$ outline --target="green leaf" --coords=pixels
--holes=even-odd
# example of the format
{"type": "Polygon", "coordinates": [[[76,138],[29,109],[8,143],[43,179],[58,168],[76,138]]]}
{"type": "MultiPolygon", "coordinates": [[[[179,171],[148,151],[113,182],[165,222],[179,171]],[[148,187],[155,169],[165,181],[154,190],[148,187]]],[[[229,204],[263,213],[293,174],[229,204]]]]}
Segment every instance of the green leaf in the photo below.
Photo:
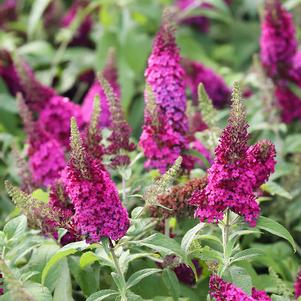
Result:
{"type": "Polygon", "coordinates": [[[126,287],[125,289],[125,284],[123,279],[122,279],[121,275],[118,274],[114,272],[112,272],[111,275],[120,292],[125,291],[126,287]]]}
{"type": "Polygon", "coordinates": [[[232,280],[231,282],[236,286],[240,288],[244,291],[249,295],[251,295],[252,285],[252,280],[250,276],[243,268],[235,266],[233,266],[229,268],[229,272],[232,280]]]}
{"type": "Polygon", "coordinates": [[[296,252],[296,246],[295,242],[293,238],[286,228],[285,229],[282,225],[275,221],[266,217],[260,216],[257,222],[257,228],[262,229],[270,233],[283,238],[287,240],[291,245],[294,251],[296,252]]]}
{"type": "Polygon", "coordinates": [[[36,301],[52,301],[52,297],[50,292],[47,287],[45,287],[38,283],[34,283],[28,282],[24,284],[24,288],[34,297],[36,301]]]}
{"type": "Polygon", "coordinates": [[[283,150],[285,154],[294,153],[300,153],[301,151],[301,134],[291,134],[293,135],[289,135],[285,138],[283,150]]]}
{"type": "Polygon", "coordinates": [[[28,20],[28,24],[27,31],[29,37],[32,38],[33,35],[35,30],[38,28],[38,24],[42,19],[43,12],[44,12],[50,2],[50,0],[41,0],[37,1],[34,1],[32,5],[32,6],[28,20]]]}
{"type": "Polygon", "coordinates": [[[291,200],[292,198],[291,194],[288,192],[281,186],[275,182],[271,181],[270,181],[266,183],[262,185],[261,184],[261,189],[266,192],[267,192],[273,196],[276,195],[278,195],[287,199],[291,200]]]}
{"type": "Polygon", "coordinates": [[[100,259],[95,255],[96,254],[90,251],[89,251],[87,252],[86,252],[81,256],[80,261],[80,268],[82,268],[82,269],[89,265],[90,265],[96,261],[97,261],[100,259]]]}
{"type": "Polygon", "coordinates": [[[188,255],[190,246],[198,232],[206,225],[204,223],[200,223],[198,224],[188,231],[186,232],[182,240],[181,245],[181,247],[184,251],[186,255],[187,253],[188,255]]]}
{"type": "Polygon", "coordinates": [[[107,289],[95,293],[88,297],[86,301],[98,301],[105,300],[106,298],[119,295],[119,293],[115,290],[107,289]]]}
{"type": "Polygon", "coordinates": [[[256,257],[264,255],[264,252],[261,250],[253,248],[251,248],[249,249],[243,250],[235,254],[232,259],[232,263],[239,261],[247,261],[256,258],[256,257]]]}
{"type": "Polygon", "coordinates": [[[71,280],[70,273],[67,260],[65,258],[61,261],[60,266],[60,272],[54,292],[53,299],[53,301],[62,301],[60,300],[69,301],[74,301],[74,300],[72,296],[72,285],[71,280]]]}
{"type": "Polygon", "coordinates": [[[162,272],[163,281],[168,289],[168,290],[172,297],[175,301],[179,300],[180,294],[180,285],[177,277],[174,271],[173,271],[169,269],[164,269],[163,274],[162,272]]]}
{"type": "Polygon", "coordinates": [[[24,234],[27,228],[27,220],[25,216],[23,215],[21,215],[9,221],[4,227],[3,231],[6,236],[7,240],[12,239],[17,240],[23,234],[24,234]]]}
{"type": "Polygon", "coordinates": [[[145,269],[138,271],[131,275],[127,282],[127,289],[128,289],[134,286],[140,282],[143,279],[155,273],[161,272],[163,270],[154,268],[147,268],[149,269],[145,269]]]}
{"type": "Polygon", "coordinates": [[[163,254],[163,255],[167,255],[174,254],[182,258],[186,259],[186,256],[180,245],[173,239],[170,238],[160,233],[156,233],[142,240],[138,241],[132,241],[131,243],[135,244],[136,245],[145,246],[163,254]]]}
{"type": "Polygon", "coordinates": [[[74,254],[79,251],[81,251],[85,249],[89,246],[86,242],[82,241],[78,242],[71,243],[65,246],[58,251],[47,263],[47,264],[43,270],[42,275],[42,283],[44,283],[48,273],[50,270],[52,266],[65,257],[69,255],[74,254]]]}

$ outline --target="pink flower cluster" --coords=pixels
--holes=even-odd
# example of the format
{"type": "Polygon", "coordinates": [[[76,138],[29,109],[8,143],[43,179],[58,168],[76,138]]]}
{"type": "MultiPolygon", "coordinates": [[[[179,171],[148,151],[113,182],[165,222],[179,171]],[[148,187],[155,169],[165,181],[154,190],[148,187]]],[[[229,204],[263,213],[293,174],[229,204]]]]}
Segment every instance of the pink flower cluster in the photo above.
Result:
{"type": "MultiPolygon", "coordinates": [[[[163,21],[160,30],[155,39],[152,53],[148,60],[148,66],[145,72],[146,80],[154,95],[155,100],[155,104],[150,104],[149,96],[145,92],[145,101],[146,105],[144,117],[144,125],[139,144],[142,148],[147,159],[145,164],[146,168],[157,168],[162,173],[172,164],[179,155],[184,153],[188,148],[188,145],[191,140],[188,136],[188,119],[186,115],[186,99],[185,90],[184,71],[180,64],[180,55],[176,43],[173,30],[167,22],[163,21]],[[150,112],[149,106],[155,106],[150,112]]],[[[188,169],[194,165],[195,160],[187,156],[187,160],[184,160],[184,167],[188,169]]]]}
{"type": "Polygon", "coordinates": [[[187,85],[191,91],[194,104],[197,105],[198,103],[198,87],[199,83],[203,83],[207,93],[216,108],[221,108],[230,103],[231,91],[225,83],[223,79],[211,69],[204,66],[200,63],[188,60],[189,59],[183,59],[182,64],[186,72],[186,79],[187,85]]]}
{"type": "Polygon", "coordinates": [[[243,216],[245,220],[252,226],[256,226],[256,221],[260,211],[259,205],[256,201],[256,196],[254,192],[267,180],[269,176],[274,170],[276,153],[274,145],[267,141],[262,141],[252,146],[248,147],[248,140],[249,136],[247,130],[248,126],[242,104],[234,103],[227,126],[224,130],[220,138],[219,144],[215,151],[215,157],[213,165],[208,169],[207,186],[202,190],[197,190],[191,197],[190,204],[198,207],[194,214],[202,221],[206,221],[210,223],[217,222],[223,219],[224,211],[228,208],[239,215],[243,216]]]}
{"type": "Polygon", "coordinates": [[[45,186],[51,185],[55,179],[56,179],[60,176],[60,172],[64,169],[65,165],[64,153],[62,149],[60,144],[54,139],[49,138],[49,140],[44,142],[40,142],[35,148],[30,148],[29,159],[29,165],[35,184],[38,186],[42,185],[45,186]]]}
{"type": "Polygon", "coordinates": [[[279,107],[281,108],[281,115],[284,122],[289,123],[296,119],[301,119],[301,110],[300,103],[301,99],[291,90],[291,84],[296,85],[297,89],[301,87],[301,59],[300,61],[301,56],[297,48],[297,42],[295,29],[291,15],[281,6],[280,0],[276,0],[272,3],[268,3],[266,9],[265,17],[262,26],[262,32],[260,41],[261,51],[261,61],[268,75],[273,79],[275,86],[275,95],[277,99],[279,107]]]}
{"type": "Polygon", "coordinates": [[[67,149],[69,148],[70,126],[70,121],[71,117],[75,117],[80,128],[82,128],[84,124],[82,117],[81,112],[80,106],[70,101],[68,98],[60,96],[53,96],[49,101],[41,112],[39,116],[38,123],[42,130],[49,133],[49,135],[67,149]]]}
{"type": "Polygon", "coordinates": [[[252,296],[249,296],[243,291],[239,288],[235,287],[232,283],[229,283],[223,280],[223,279],[216,275],[212,275],[210,278],[210,282],[209,284],[211,297],[216,301],[271,301],[271,298],[263,291],[259,291],[254,288],[252,290],[252,296]]]}
{"type": "Polygon", "coordinates": [[[124,236],[129,226],[129,221],[127,211],[122,206],[117,190],[108,173],[100,162],[89,158],[87,158],[89,173],[87,178],[83,177],[80,171],[75,168],[71,160],[66,168],[62,173],[62,177],[66,191],[74,206],[75,212],[73,220],[80,234],[86,237],[88,242],[98,242],[103,237],[108,237],[114,240],[117,240],[124,236]]]}

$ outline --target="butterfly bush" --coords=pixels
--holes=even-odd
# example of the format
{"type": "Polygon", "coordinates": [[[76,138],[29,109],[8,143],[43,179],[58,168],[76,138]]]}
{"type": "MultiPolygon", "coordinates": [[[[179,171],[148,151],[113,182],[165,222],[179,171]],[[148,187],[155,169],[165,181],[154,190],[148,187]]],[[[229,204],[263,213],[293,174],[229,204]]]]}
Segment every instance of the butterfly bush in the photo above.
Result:
{"type": "Polygon", "coordinates": [[[129,226],[129,221],[127,211],[123,207],[119,198],[118,192],[114,184],[104,166],[99,161],[92,158],[87,154],[82,146],[82,142],[73,118],[73,132],[71,133],[73,141],[71,145],[73,153],[67,166],[62,173],[62,178],[66,192],[74,205],[75,213],[73,217],[73,221],[81,235],[86,237],[88,242],[97,242],[103,237],[108,237],[113,240],[117,240],[124,236],[129,226]]]}
{"type": "Polygon", "coordinates": [[[263,141],[249,148],[248,143],[249,135],[247,129],[248,127],[245,110],[241,101],[239,87],[235,83],[233,92],[232,107],[228,123],[221,136],[215,151],[215,159],[208,171],[207,184],[205,188],[200,190],[196,190],[189,202],[197,207],[195,214],[201,221],[206,221],[210,223],[217,222],[223,219],[224,212],[227,208],[241,216],[252,226],[256,226],[256,221],[260,211],[259,205],[256,201],[255,191],[265,182],[273,171],[276,163],[275,159],[275,150],[274,145],[267,141],[263,141]]]}
{"type": "Polygon", "coordinates": [[[183,59],[182,64],[186,72],[186,79],[187,85],[191,91],[194,105],[198,105],[198,86],[201,82],[203,84],[208,95],[216,108],[221,108],[228,104],[230,100],[231,96],[231,91],[225,83],[221,76],[217,75],[212,69],[206,67],[200,63],[187,59],[183,59]]]}
{"type": "Polygon", "coordinates": [[[71,101],[66,97],[58,96],[54,96],[49,101],[44,108],[40,113],[38,122],[40,127],[46,132],[48,132],[51,137],[56,140],[62,145],[68,148],[69,144],[70,130],[70,120],[72,116],[75,117],[80,128],[83,128],[84,124],[81,112],[80,106],[76,104],[71,101]]]}
{"type": "MultiPolygon", "coordinates": [[[[156,36],[153,46],[152,52],[148,60],[148,66],[145,72],[147,87],[145,94],[145,106],[143,131],[139,143],[143,150],[144,154],[147,159],[145,163],[145,168],[156,168],[162,173],[174,162],[179,155],[183,153],[183,166],[189,170],[194,165],[195,161],[183,152],[188,149],[189,142],[194,142],[194,137],[192,141],[188,139],[189,125],[186,113],[186,106],[185,83],[183,80],[185,73],[180,63],[180,56],[178,47],[177,47],[172,26],[165,20],[156,36]]],[[[200,149],[196,142],[194,148],[200,149]]]]}
{"type": "Polygon", "coordinates": [[[63,147],[57,140],[53,138],[42,128],[38,122],[33,120],[32,112],[28,108],[28,107],[21,98],[18,103],[20,114],[22,118],[27,136],[29,146],[27,151],[29,168],[35,184],[38,186],[40,185],[47,186],[53,183],[53,181],[59,177],[61,172],[65,166],[65,159],[63,147]]]}
{"type": "Polygon", "coordinates": [[[232,283],[229,283],[223,280],[223,279],[216,275],[212,275],[210,278],[210,282],[209,284],[211,297],[216,301],[271,301],[271,298],[263,291],[259,291],[254,288],[252,290],[252,296],[249,296],[243,291],[239,288],[235,287],[232,283]]]}
{"type": "Polygon", "coordinates": [[[5,0],[1,3],[0,8],[0,28],[5,28],[7,23],[11,21],[13,21],[17,19],[17,0],[5,0]]]}
{"type": "Polygon", "coordinates": [[[300,97],[293,92],[290,85],[293,84],[300,88],[301,84],[300,54],[297,50],[297,44],[296,33],[291,14],[286,11],[282,6],[280,1],[276,0],[266,5],[265,16],[262,26],[262,31],[260,41],[261,50],[260,55],[262,64],[266,71],[267,75],[271,77],[275,85],[275,95],[279,106],[281,110],[281,117],[284,122],[289,123],[296,119],[301,120],[300,97]]]}

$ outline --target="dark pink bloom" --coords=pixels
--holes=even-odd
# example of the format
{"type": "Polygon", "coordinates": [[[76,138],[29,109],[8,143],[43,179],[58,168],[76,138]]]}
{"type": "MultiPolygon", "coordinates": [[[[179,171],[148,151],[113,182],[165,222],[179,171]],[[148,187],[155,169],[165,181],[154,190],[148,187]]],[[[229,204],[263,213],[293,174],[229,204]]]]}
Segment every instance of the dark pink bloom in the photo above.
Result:
{"type": "Polygon", "coordinates": [[[234,99],[233,106],[228,123],[221,136],[217,147],[215,151],[215,157],[213,165],[208,169],[207,186],[202,190],[197,190],[192,196],[190,203],[196,206],[195,216],[199,217],[200,221],[206,221],[210,223],[217,222],[223,219],[224,211],[228,208],[239,215],[243,216],[246,222],[255,227],[257,218],[260,212],[260,208],[256,200],[255,190],[268,179],[269,175],[273,172],[275,164],[275,151],[274,147],[271,143],[263,141],[249,148],[248,143],[249,134],[247,130],[248,126],[244,109],[242,103],[236,99],[238,91],[234,90],[233,95],[234,99]]]}
{"type": "Polygon", "coordinates": [[[158,169],[162,173],[166,172],[167,167],[172,165],[182,152],[183,146],[186,142],[185,138],[179,133],[173,129],[166,119],[166,117],[161,114],[157,116],[157,121],[153,122],[152,118],[156,118],[156,117],[152,117],[146,112],[145,114],[144,125],[142,134],[140,138],[139,144],[142,148],[147,159],[145,163],[145,167],[150,169],[153,168],[158,169]]]}
{"type": "MultiPolygon", "coordinates": [[[[198,30],[202,32],[208,32],[210,24],[210,22],[208,18],[204,16],[198,15],[200,16],[193,16],[185,18],[182,22],[183,24],[191,26],[198,30]]],[[[195,7],[196,0],[177,0],[176,3],[177,7],[182,11],[187,9],[192,6],[195,7]]],[[[203,9],[207,9],[213,7],[209,4],[207,3],[203,3],[198,6],[203,9]]]]}
{"type": "Polygon", "coordinates": [[[139,144],[142,148],[147,159],[145,166],[148,168],[155,168],[159,169],[161,173],[165,171],[187,147],[187,141],[186,136],[188,132],[188,120],[186,114],[186,103],[185,88],[183,80],[184,72],[180,64],[180,59],[179,50],[176,44],[173,30],[168,23],[164,21],[155,39],[152,52],[148,60],[148,66],[145,72],[146,81],[150,88],[152,96],[145,92],[145,109],[143,130],[139,144]]]}
{"type": "Polygon", "coordinates": [[[198,84],[203,83],[205,89],[208,95],[216,108],[221,108],[227,104],[229,104],[231,93],[230,89],[227,86],[221,76],[217,74],[212,70],[204,66],[200,63],[188,60],[189,59],[183,59],[182,62],[186,72],[186,82],[191,91],[193,100],[195,104],[198,104],[198,84]]]}
{"type": "Polygon", "coordinates": [[[186,114],[186,105],[185,84],[183,80],[184,76],[184,71],[180,64],[180,57],[179,50],[176,44],[173,28],[164,20],[160,29],[156,36],[153,46],[152,52],[148,60],[148,66],[145,72],[146,81],[150,86],[155,96],[157,105],[159,106],[159,110],[166,116],[166,119],[173,129],[181,134],[185,134],[188,129],[188,122],[186,114]]]}
{"type": "Polygon", "coordinates": [[[86,162],[89,174],[86,178],[76,169],[71,160],[62,175],[66,191],[74,206],[75,212],[73,220],[77,228],[81,235],[85,236],[88,242],[99,242],[102,237],[108,237],[114,240],[117,240],[124,236],[129,226],[129,221],[127,211],[123,207],[119,197],[118,192],[114,184],[104,166],[98,161],[90,159],[87,155],[86,162]]]}
{"type": "Polygon", "coordinates": [[[54,139],[49,138],[49,141],[42,142],[33,149],[30,150],[29,157],[29,166],[34,180],[37,185],[42,185],[47,186],[53,183],[53,181],[59,178],[61,172],[65,166],[64,153],[60,144],[54,139]]]}
{"type": "MultiPolygon", "coordinates": [[[[95,96],[99,96],[101,104],[100,121],[99,125],[103,128],[111,126],[112,120],[109,101],[106,96],[104,91],[98,79],[96,79],[93,84],[90,88],[85,97],[83,102],[82,109],[83,117],[86,122],[89,122],[91,115],[95,96]]],[[[103,71],[103,75],[108,82],[111,86],[117,98],[121,97],[120,96],[120,88],[118,82],[118,77],[116,64],[116,60],[115,56],[110,53],[108,59],[106,66],[103,71]]]]}
{"type": "Polygon", "coordinates": [[[295,294],[296,299],[300,297],[301,295],[301,272],[300,270],[297,276],[294,284],[295,294]]]}
{"type": "Polygon", "coordinates": [[[261,51],[261,61],[268,74],[273,77],[286,76],[292,64],[293,58],[297,51],[297,43],[294,25],[291,14],[286,11],[282,6],[280,1],[278,0],[267,4],[264,20],[262,24],[262,32],[260,41],[261,51]]]}
{"type": "Polygon", "coordinates": [[[80,106],[70,101],[68,98],[60,96],[53,96],[49,101],[41,112],[38,121],[40,128],[49,134],[49,136],[53,138],[59,142],[59,143],[69,149],[70,125],[70,118],[74,116],[80,128],[82,128],[84,124],[82,118],[80,106]]]}
{"type": "Polygon", "coordinates": [[[279,83],[277,87],[276,86],[275,95],[277,99],[278,103],[278,104],[281,109],[281,117],[284,122],[289,123],[296,119],[297,119],[301,120],[301,108],[300,104],[301,100],[298,96],[293,93],[287,85],[287,82],[283,81],[279,83]]]}
{"type": "MultiPolygon", "coordinates": [[[[91,16],[87,15],[84,19],[80,25],[70,45],[79,46],[90,46],[91,44],[91,40],[89,39],[89,35],[91,31],[93,25],[93,21],[91,16]]],[[[71,25],[79,11],[85,7],[89,2],[90,1],[82,0],[75,0],[77,1],[73,1],[73,3],[69,9],[66,13],[61,22],[63,27],[68,27],[71,25]]]]}
{"type": "Polygon", "coordinates": [[[239,288],[235,287],[232,283],[229,283],[223,280],[223,279],[216,275],[211,275],[209,284],[211,297],[216,301],[271,301],[270,297],[263,291],[257,291],[257,290],[253,288],[252,291],[252,296],[249,296],[243,291],[239,288]]]}
{"type": "Polygon", "coordinates": [[[267,181],[270,175],[274,172],[275,168],[276,160],[275,162],[276,153],[275,146],[269,141],[263,140],[254,145],[250,146],[247,151],[247,158],[249,162],[250,167],[255,176],[255,180],[253,187],[254,189],[258,189],[261,185],[267,181]]]}

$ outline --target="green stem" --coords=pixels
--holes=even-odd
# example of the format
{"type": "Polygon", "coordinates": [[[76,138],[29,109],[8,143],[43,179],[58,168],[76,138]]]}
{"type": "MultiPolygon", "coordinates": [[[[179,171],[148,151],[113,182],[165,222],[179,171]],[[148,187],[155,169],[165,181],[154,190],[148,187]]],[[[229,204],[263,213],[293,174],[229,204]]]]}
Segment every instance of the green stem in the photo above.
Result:
{"type": "Polygon", "coordinates": [[[226,258],[226,248],[229,240],[230,226],[230,211],[231,210],[227,209],[225,215],[225,223],[222,229],[223,243],[223,247],[224,255],[226,258]]]}
{"type": "Polygon", "coordinates": [[[119,264],[119,261],[116,255],[114,250],[114,246],[111,240],[109,240],[110,244],[110,250],[113,260],[115,268],[117,273],[120,277],[122,281],[122,284],[123,288],[120,292],[121,297],[121,301],[127,301],[126,292],[126,282],[123,274],[119,264]]]}

